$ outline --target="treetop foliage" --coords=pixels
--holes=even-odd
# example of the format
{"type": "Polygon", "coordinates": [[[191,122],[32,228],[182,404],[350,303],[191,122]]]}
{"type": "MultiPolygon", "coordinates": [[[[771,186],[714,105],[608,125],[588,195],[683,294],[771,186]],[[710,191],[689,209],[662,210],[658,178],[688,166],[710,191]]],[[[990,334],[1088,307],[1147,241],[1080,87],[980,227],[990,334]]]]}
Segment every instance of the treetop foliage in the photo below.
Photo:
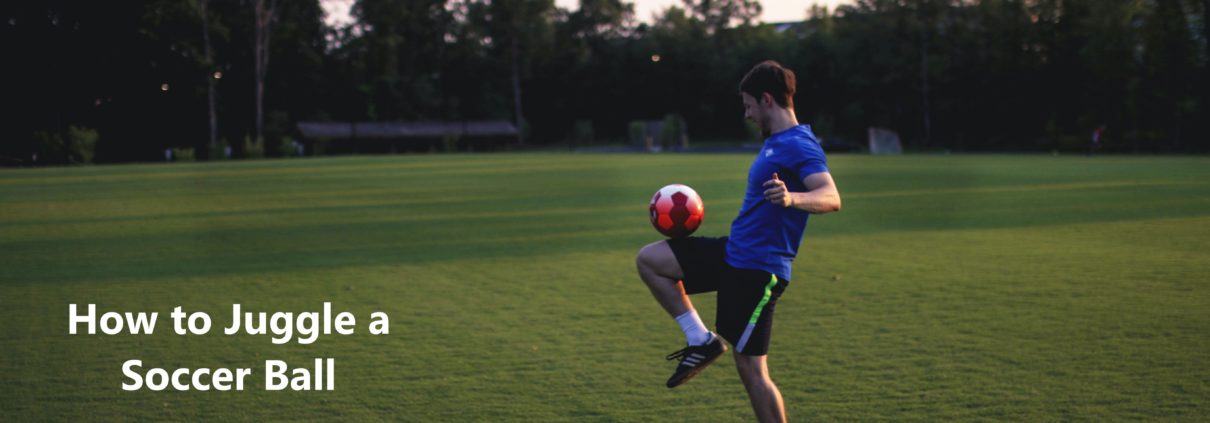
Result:
{"type": "MultiPolygon", "coordinates": [[[[772,58],[798,73],[797,116],[830,143],[862,145],[868,127],[897,130],[908,148],[922,150],[1078,150],[1086,148],[1092,131],[1103,126],[1103,149],[1126,152],[1204,152],[1210,149],[1206,126],[1210,119],[1209,0],[859,0],[832,10],[814,6],[775,22],[758,22],[761,10],[757,0],[686,0],[663,11],[651,22],[638,22],[632,4],[623,0],[581,0],[578,10],[561,9],[551,0],[356,0],[351,11],[355,22],[346,28],[328,28],[318,1],[276,1],[265,90],[265,141],[273,152],[282,138],[299,137],[294,125],[301,121],[430,121],[476,119],[518,120],[533,144],[564,143],[586,124],[597,139],[626,140],[629,122],[681,115],[694,140],[749,141],[738,95],[738,79],[755,63],[772,58]]],[[[234,146],[254,132],[253,59],[254,10],[248,0],[156,1],[144,2],[53,1],[12,3],[0,10],[3,43],[12,58],[3,72],[12,124],[4,126],[1,156],[23,158],[38,150],[36,139],[64,138],[71,127],[96,130],[98,161],[156,160],[166,148],[195,146],[207,152],[207,83],[214,82],[218,136],[234,146]],[[202,27],[207,22],[212,56],[207,60],[202,27]]]]}

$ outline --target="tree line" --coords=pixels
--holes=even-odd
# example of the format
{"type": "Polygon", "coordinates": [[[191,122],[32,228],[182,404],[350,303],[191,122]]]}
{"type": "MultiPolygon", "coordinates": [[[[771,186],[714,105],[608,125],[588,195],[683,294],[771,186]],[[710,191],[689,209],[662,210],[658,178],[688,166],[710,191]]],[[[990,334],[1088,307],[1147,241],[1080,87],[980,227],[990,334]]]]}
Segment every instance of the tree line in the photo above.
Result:
{"type": "Polygon", "coordinates": [[[162,160],[166,149],[195,152],[198,158],[288,154],[300,121],[421,121],[507,119],[522,129],[510,146],[548,145],[586,139],[601,142],[626,139],[629,122],[678,116],[694,141],[752,142],[751,129],[743,123],[736,83],[753,64],[775,58],[798,73],[797,115],[832,146],[862,146],[869,127],[897,130],[909,150],[1038,151],[1086,149],[1092,131],[1102,127],[1104,150],[1124,152],[1205,152],[1210,149],[1206,126],[1210,119],[1210,28],[1210,0],[862,0],[830,10],[813,6],[778,23],[759,22],[760,4],[753,0],[686,0],[641,23],[632,4],[621,0],[581,0],[578,10],[557,8],[552,0],[356,0],[348,27],[327,27],[319,0],[155,0],[140,2],[57,1],[8,3],[0,9],[4,48],[5,122],[0,156],[8,163],[46,163],[162,160]]]}

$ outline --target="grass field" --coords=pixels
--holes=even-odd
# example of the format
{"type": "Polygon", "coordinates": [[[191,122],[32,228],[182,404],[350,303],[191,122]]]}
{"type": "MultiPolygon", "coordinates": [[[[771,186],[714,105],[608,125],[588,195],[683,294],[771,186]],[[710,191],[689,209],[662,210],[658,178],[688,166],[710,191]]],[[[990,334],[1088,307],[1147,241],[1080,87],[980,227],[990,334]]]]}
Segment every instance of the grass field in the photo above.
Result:
{"type": "MultiPolygon", "coordinates": [[[[646,220],[647,199],[661,185],[678,181],[695,187],[707,203],[702,235],[724,235],[738,208],[750,155],[590,155],[528,154],[391,156],[170,165],[130,165],[0,171],[0,390],[0,421],[82,420],[615,421],[748,421],[752,414],[731,360],[723,360],[676,391],[662,387],[674,364],[662,360],[684,340],[635,275],[633,257],[640,246],[659,238],[646,220]],[[233,302],[250,311],[319,311],[324,300],[357,316],[357,334],[322,336],[312,345],[273,345],[269,336],[223,336],[233,302]],[[254,369],[245,392],[125,392],[121,364],[137,357],[148,367],[245,367],[254,369]],[[68,335],[68,303],[96,303],[100,311],[161,312],[155,335],[68,335]],[[306,367],[315,356],[336,358],[335,392],[264,391],[263,361],[271,358],[306,367]],[[215,325],[207,336],[176,336],[167,315],[174,306],[210,313],[215,325]],[[372,336],[365,330],[372,310],[391,315],[390,335],[372,336]]],[[[1210,159],[1201,157],[933,156],[876,157],[836,155],[830,164],[845,201],[842,213],[812,217],[789,289],[780,302],[769,362],[793,420],[830,421],[1210,421],[1210,159]]],[[[713,322],[713,296],[694,297],[705,321],[713,322]]]]}

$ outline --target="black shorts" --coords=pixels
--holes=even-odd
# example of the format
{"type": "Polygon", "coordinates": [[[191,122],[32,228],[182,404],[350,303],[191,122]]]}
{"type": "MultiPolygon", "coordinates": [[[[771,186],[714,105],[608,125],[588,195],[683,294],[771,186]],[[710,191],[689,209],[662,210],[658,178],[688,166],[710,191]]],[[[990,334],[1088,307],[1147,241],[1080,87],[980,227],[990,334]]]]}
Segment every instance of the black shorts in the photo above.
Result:
{"type": "Polygon", "coordinates": [[[716,331],[741,354],[757,356],[767,354],[776,302],[790,282],[763,270],[734,268],[725,259],[726,238],[687,237],[667,240],[684,274],[683,285],[687,294],[717,291],[716,320],[716,331]]]}

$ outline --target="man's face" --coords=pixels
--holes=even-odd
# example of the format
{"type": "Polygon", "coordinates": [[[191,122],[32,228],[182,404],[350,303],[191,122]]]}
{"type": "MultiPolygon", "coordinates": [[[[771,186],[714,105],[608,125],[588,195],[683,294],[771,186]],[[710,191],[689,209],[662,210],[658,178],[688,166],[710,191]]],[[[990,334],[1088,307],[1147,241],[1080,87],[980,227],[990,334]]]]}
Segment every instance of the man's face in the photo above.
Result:
{"type": "MultiPolygon", "coordinates": [[[[767,138],[770,134],[768,119],[768,111],[766,105],[761,101],[746,93],[741,93],[742,100],[745,112],[745,118],[752,121],[757,124],[761,131],[763,137],[767,138]]],[[[762,95],[762,99],[768,95],[762,95]]]]}

